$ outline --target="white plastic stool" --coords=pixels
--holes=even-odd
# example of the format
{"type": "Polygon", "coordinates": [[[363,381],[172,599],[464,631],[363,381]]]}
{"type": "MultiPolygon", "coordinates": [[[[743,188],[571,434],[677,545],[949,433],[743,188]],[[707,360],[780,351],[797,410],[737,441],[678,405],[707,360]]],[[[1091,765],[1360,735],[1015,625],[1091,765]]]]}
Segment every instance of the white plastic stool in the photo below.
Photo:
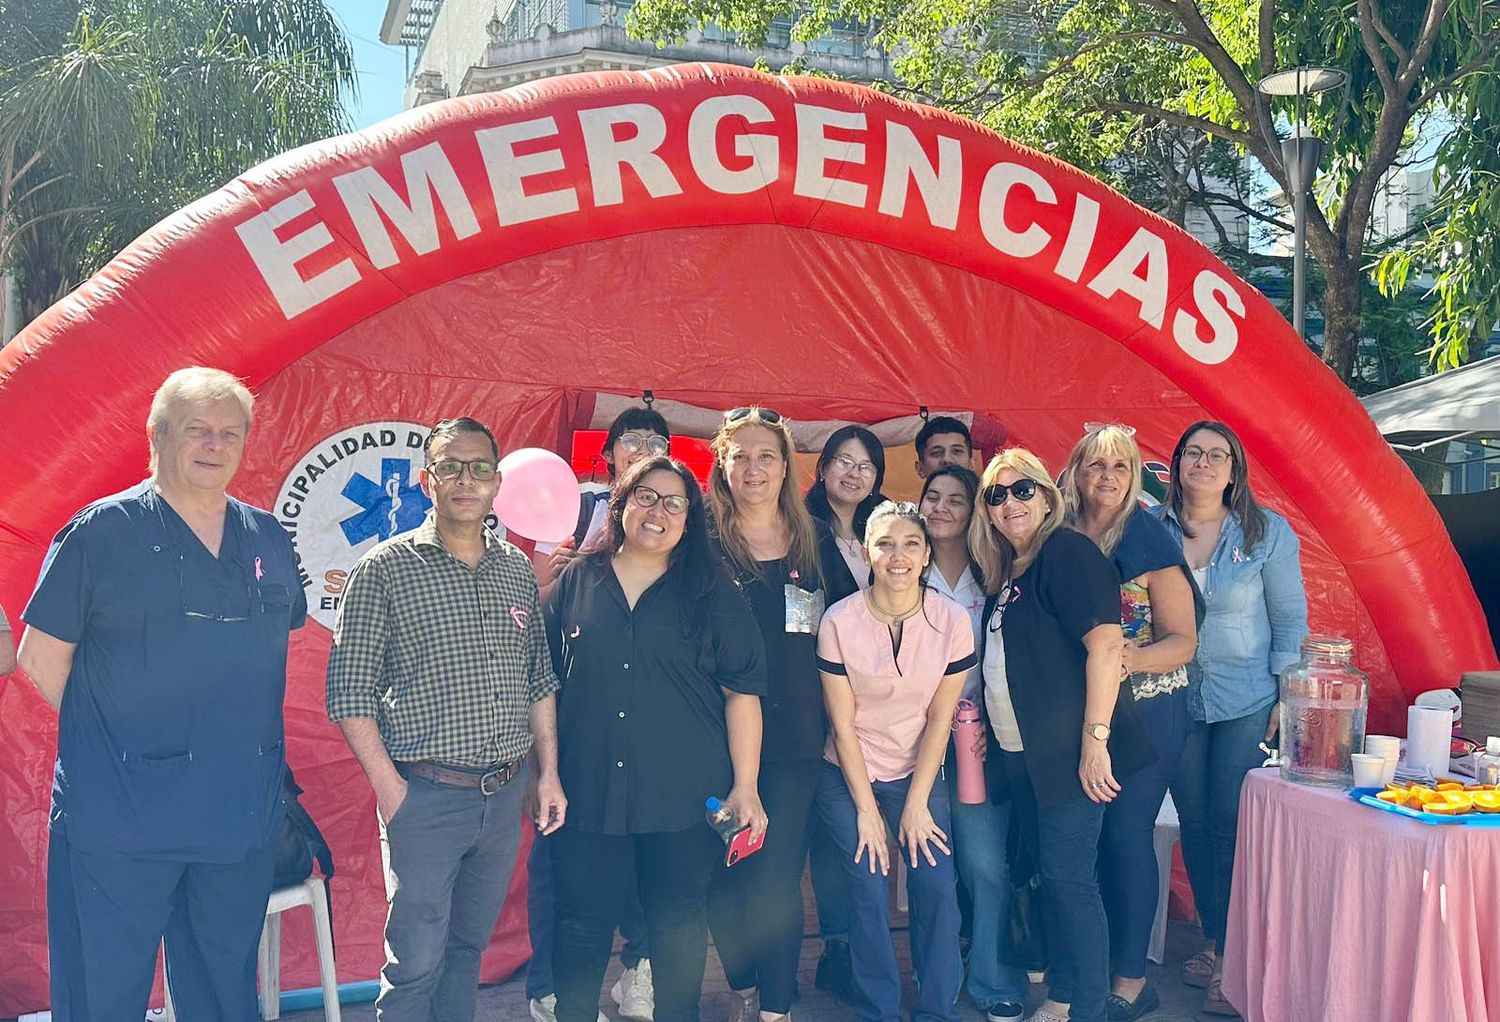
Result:
{"type": "Polygon", "coordinates": [[[1153,843],[1158,866],[1159,882],[1159,894],[1157,907],[1148,945],[1148,958],[1159,965],[1164,963],[1164,957],[1173,855],[1173,850],[1180,837],[1180,827],[1176,809],[1170,794],[1166,793],[1157,817],[1153,835],[1153,843]]]}
{"type": "MultiPolygon", "coordinates": [[[[268,902],[265,921],[258,952],[261,1017],[266,1021],[280,1018],[280,961],[281,913],[300,905],[307,905],[312,909],[326,1022],[341,1022],[329,911],[323,878],[314,875],[301,884],[273,891],[268,902]]],[[[175,1012],[169,985],[164,982],[165,1007],[164,1022],[175,1022],[175,1012]]]]}

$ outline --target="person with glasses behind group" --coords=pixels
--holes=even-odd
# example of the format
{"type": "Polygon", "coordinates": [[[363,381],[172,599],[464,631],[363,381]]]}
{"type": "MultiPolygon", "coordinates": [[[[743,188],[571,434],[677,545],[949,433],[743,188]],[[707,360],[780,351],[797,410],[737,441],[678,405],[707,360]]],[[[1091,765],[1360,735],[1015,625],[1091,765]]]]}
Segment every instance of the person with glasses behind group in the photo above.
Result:
{"type": "Polygon", "coordinates": [[[546,628],[561,686],[559,709],[560,770],[570,801],[567,825],[549,840],[557,902],[553,962],[559,1022],[593,1022],[614,932],[632,883],[638,887],[651,941],[656,1022],[697,1022],[707,946],[706,907],[710,882],[726,848],[705,819],[705,798],[718,795],[757,838],[768,824],[758,791],[766,653],[752,613],[710,547],[703,499],[692,473],[680,462],[653,457],[628,470],[610,498],[610,542],[566,568],[546,604],[546,628]]]}
{"type": "Polygon", "coordinates": [[[497,443],[488,428],[470,417],[440,421],[428,434],[419,480],[433,507],[420,527],[381,542],[362,556],[351,572],[337,616],[327,671],[327,709],[374,788],[389,909],[385,929],[386,959],[375,1013],[382,1022],[474,1018],[480,960],[503,905],[519,846],[522,803],[533,804],[535,825],[546,835],[563,826],[568,808],[558,777],[554,674],[533,574],[525,555],[484,526],[500,483],[497,443]]]}
{"type": "Polygon", "coordinates": [[[1259,505],[1249,486],[1249,468],[1241,441],[1227,425],[1201,420],[1184,431],[1174,450],[1166,504],[1154,511],[1180,547],[1207,606],[1191,671],[1196,677],[1188,695],[1192,722],[1171,789],[1181,823],[1183,854],[1207,945],[1184,964],[1184,982],[1207,988],[1204,1011],[1214,1015],[1238,1015],[1222,994],[1218,948],[1224,934],[1234,862],[1240,788],[1246,774],[1265,759],[1259,747],[1277,732],[1278,674],[1300,659],[1300,644],[1308,633],[1307,604],[1300,566],[1298,538],[1284,517],[1259,505]]]}
{"type": "MultiPolygon", "coordinates": [[[[559,574],[582,552],[588,552],[607,540],[608,500],[613,483],[639,461],[667,456],[671,436],[665,418],[651,407],[631,407],[620,413],[609,426],[601,451],[608,472],[609,486],[593,482],[580,483],[580,530],[560,543],[537,542],[533,559],[542,601],[546,600],[559,574]]],[[[539,834],[528,857],[528,928],[532,953],[527,970],[527,997],[533,1022],[555,1022],[556,995],[553,986],[551,961],[554,915],[551,857],[547,839],[539,834]]],[[[619,927],[624,942],[620,954],[623,971],[610,991],[622,1017],[640,1022],[653,1022],[654,994],[648,932],[639,900],[632,883],[619,927]]],[[[597,1022],[607,1022],[601,1012],[597,1022]]]]}
{"type": "Polygon", "coordinates": [[[1108,928],[1096,874],[1098,846],[1106,804],[1118,794],[1121,781],[1151,761],[1152,753],[1130,705],[1130,687],[1121,685],[1122,635],[1120,593],[1115,569],[1088,537],[1062,526],[1063,497],[1045,468],[1030,450],[1010,448],[992,458],[982,475],[983,514],[975,514],[969,540],[987,588],[981,658],[987,715],[1000,749],[1000,773],[1012,799],[1016,821],[1041,872],[1048,933],[1048,998],[1031,1017],[1036,1022],[1105,1022],[1109,989],[1108,928]]]}
{"type": "Polygon", "coordinates": [[[580,484],[580,530],[558,543],[536,542],[533,560],[543,602],[563,569],[582,552],[587,552],[602,540],[608,520],[607,501],[613,482],[633,465],[648,458],[668,456],[670,446],[670,432],[664,417],[652,407],[633,407],[623,410],[611,423],[603,442],[600,455],[607,469],[607,485],[591,481],[580,484]]]}
{"type": "Polygon", "coordinates": [[[754,1022],[788,1017],[794,997],[803,933],[802,875],[807,860],[812,813],[826,728],[816,657],[816,635],[826,596],[819,566],[814,522],[806,510],[796,484],[793,438],[777,412],[752,406],[730,410],[712,442],[713,460],[707,493],[716,548],[754,614],[767,653],[768,691],[762,702],[765,725],[759,784],[765,811],[774,824],[758,854],[716,872],[709,905],[710,928],[729,983],[737,998],[730,1012],[731,1022],[754,1022]]]}
{"type": "Polygon", "coordinates": [[[220,370],[194,366],[168,375],[152,402],[146,428],[150,449],[150,479],[80,510],[54,538],[25,614],[19,662],[59,718],[47,857],[47,912],[52,1017],[62,1022],[143,1017],[163,936],[173,996],[184,1019],[246,1019],[255,1015],[256,952],[272,884],[275,840],[283,810],[283,705],[289,632],[304,623],[306,608],[291,541],[272,515],[227,496],[251,431],[253,398],[238,379],[220,370]]]}

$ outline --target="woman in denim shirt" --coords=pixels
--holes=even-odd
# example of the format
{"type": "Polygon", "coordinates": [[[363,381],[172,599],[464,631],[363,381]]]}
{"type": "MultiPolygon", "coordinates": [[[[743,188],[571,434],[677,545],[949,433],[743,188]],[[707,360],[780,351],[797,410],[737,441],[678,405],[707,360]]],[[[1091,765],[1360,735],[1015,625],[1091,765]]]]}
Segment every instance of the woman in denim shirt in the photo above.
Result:
{"type": "Polygon", "coordinates": [[[1156,511],[1182,549],[1207,606],[1191,671],[1190,710],[1194,719],[1171,790],[1180,818],[1182,847],[1207,946],[1184,965],[1184,981],[1208,988],[1204,1011],[1233,1017],[1237,1013],[1222,997],[1217,949],[1223,937],[1234,860],[1239,793],[1244,776],[1263,761],[1260,744],[1275,735],[1280,672],[1300,658],[1300,642],[1308,634],[1306,600],[1300,566],[1298,538],[1283,517],[1258,505],[1250,490],[1245,452],[1235,433],[1220,422],[1201,421],[1188,428],[1174,449],[1167,503],[1156,511]]]}

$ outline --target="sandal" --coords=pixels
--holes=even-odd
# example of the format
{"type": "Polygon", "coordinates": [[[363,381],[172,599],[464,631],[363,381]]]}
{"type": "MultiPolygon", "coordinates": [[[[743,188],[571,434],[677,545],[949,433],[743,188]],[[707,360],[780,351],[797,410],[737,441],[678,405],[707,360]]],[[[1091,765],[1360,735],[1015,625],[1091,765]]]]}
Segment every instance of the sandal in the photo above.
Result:
{"type": "Polygon", "coordinates": [[[1240,1013],[1223,995],[1221,986],[1222,981],[1220,976],[1214,976],[1211,981],[1206,993],[1203,1010],[1206,1014],[1235,1019],[1241,1019],[1240,1013]]]}
{"type": "Polygon", "coordinates": [[[1182,981],[1188,986],[1203,989],[1208,987],[1212,979],[1216,964],[1216,953],[1206,948],[1201,950],[1183,963],[1181,974],[1182,981]]]}

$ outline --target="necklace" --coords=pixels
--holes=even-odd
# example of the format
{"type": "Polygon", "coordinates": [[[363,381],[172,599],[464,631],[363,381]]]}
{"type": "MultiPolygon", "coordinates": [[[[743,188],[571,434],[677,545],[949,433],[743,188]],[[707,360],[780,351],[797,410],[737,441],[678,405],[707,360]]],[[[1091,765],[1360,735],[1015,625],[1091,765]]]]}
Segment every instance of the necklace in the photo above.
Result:
{"type": "Polygon", "coordinates": [[[908,610],[892,613],[881,607],[875,595],[874,588],[865,591],[869,604],[876,617],[888,624],[897,624],[915,615],[922,607],[923,603],[921,587],[918,589],[915,603],[908,610]]]}

